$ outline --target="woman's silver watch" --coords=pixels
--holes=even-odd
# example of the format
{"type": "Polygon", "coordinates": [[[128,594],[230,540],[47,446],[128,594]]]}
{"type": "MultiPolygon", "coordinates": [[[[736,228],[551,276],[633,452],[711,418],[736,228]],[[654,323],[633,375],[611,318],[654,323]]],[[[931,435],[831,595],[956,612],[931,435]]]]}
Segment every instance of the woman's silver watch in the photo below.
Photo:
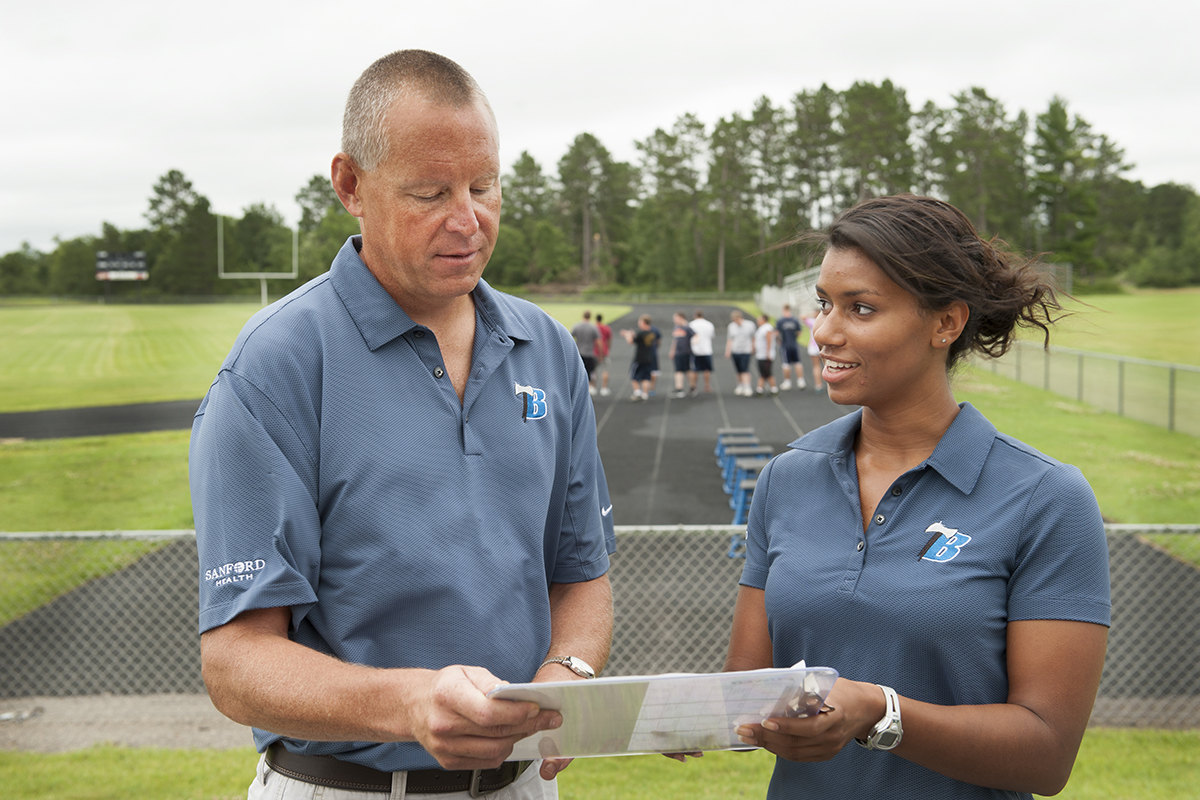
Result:
{"type": "Polygon", "coordinates": [[[898,696],[892,688],[880,685],[885,697],[886,711],[884,716],[873,728],[866,740],[855,738],[857,743],[869,750],[890,750],[896,747],[901,741],[903,734],[898,696]]]}

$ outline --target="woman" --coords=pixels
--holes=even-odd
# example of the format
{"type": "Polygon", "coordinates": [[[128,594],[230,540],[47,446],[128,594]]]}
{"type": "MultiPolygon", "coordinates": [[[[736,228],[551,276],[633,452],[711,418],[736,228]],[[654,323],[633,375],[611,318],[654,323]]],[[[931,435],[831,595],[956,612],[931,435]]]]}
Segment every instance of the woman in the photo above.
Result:
{"type": "Polygon", "coordinates": [[[731,313],[727,333],[725,357],[732,359],[737,377],[737,383],[734,394],[740,396],[754,396],[751,387],[750,360],[754,352],[754,337],[757,327],[752,321],[745,319],[742,311],[734,309],[731,313]]]}
{"type": "Polygon", "coordinates": [[[779,336],[775,326],[771,324],[768,315],[764,314],[759,315],[754,335],[754,351],[759,375],[756,393],[760,395],[769,390],[771,394],[778,394],[779,390],[773,374],[773,362],[775,358],[779,336]]]}
{"type": "Polygon", "coordinates": [[[773,719],[739,728],[740,739],[778,755],[768,798],[1022,797],[1059,792],[1069,777],[1099,685],[1110,618],[1107,547],[1095,497],[1079,472],[997,431],[973,406],[954,402],[949,370],[971,351],[998,357],[1009,347],[1018,323],[1047,331],[1059,306],[1052,289],[1027,265],[1017,265],[977,234],[963,213],[940,201],[906,195],[868,200],[841,214],[831,226],[817,289],[819,310],[814,331],[831,400],[862,409],[797,440],[759,475],[750,515],[746,564],[739,590],[726,670],[741,670],[798,663],[835,667],[842,675],[816,717],[773,719]]]}
{"type": "Polygon", "coordinates": [[[810,360],[814,391],[819,394],[824,391],[824,385],[821,376],[822,367],[819,356],[819,347],[812,333],[818,311],[814,309],[802,316],[801,323],[809,332],[809,338],[806,350],[810,360]]]}

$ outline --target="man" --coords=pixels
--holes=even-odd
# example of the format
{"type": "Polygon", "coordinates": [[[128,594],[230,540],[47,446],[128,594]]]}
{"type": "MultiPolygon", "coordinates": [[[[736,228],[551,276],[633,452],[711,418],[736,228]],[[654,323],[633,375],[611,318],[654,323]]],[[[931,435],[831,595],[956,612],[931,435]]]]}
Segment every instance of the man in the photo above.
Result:
{"type": "Polygon", "coordinates": [[[595,354],[596,344],[600,337],[599,329],[590,322],[591,312],[585,309],[582,313],[582,319],[571,330],[571,334],[577,346],[587,374],[590,394],[596,395],[595,372],[597,362],[595,354]]]}
{"type": "Polygon", "coordinates": [[[777,346],[778,334],[774,326],[770,323],[768,315],[764,313],[758,317],[758,325],[754,334],[754,349],[759,374],[756,393],[762,395],[767,389],[772,394],[778,394],[779,390],[773,373],[773,362],[777,346]]]}
{"type": "Polygon", "coordinates": [[[652,326],[652,318],[646,313],[638,318],[638,327],[636,331],[626,329],[621,331],[623,338],[636,348],[630,369],[633,402],[647,401],[651,389],[652,371],[657,363],[656,352],[659,336],[657,329],[652,326]]]}
{"type": "Polygon", "coordinates": [[[659,345],[662,339],[661,331],[655,326],[652,323],[650,329],[653,335],[654,342],[651,352],[652,364],[648,395],[654,397],[658,378],[661,373],[659,361],[659,345]]]}
{"type": "Polygon", "coordinates": [[[711,393],[711,376],[713,364],[713,340],[715,336],[715,327],[712,322],[704,318],[703,310],[698,308],[694,311],[694,317],[690,325],[694,333],[691,344],[693,356],[693,371],[691,377],[691,391],[695,396],[697,385],[697,374],[704,373],[704,389],[705,393],[711,393]]]}
{"type": "Polygon", "coordinates": [[[673,321],[672,340],[669,355],[673,362],[674,374],[674,390],[671,397],[682,398],[686,396],[685,385],[685,379],[690,377],[690,381],[693,395],[695,394],[695,375],[692,369],[692,360],[691,341],[694,334],[683,312],[674,312],[673,321]]]}
{"type": "Polygon", "coordinates": [[[600,385],[599,392],[600,396],[609,396],[611,392],[609,386],[609,358],[613,333],[612,328],[603,322],[603,314],[596,314],[596,326],[600,335],[595,347],[595,354],[600,375],[600,385]]]}
{"type": "Polygon", "coordinates": [[[501,197],[497,132],[493,114],[476,82],[453,61],[422,51],[400,51],[377,61],[359,78],[348,99],[341,152],[332,160],[332,186],[362,230],[341,249],[328,272],[255,316],[242,332],[196,415],[191,442],[190,475],[200,561],[200,624],[203,675],[214,703],[226,716],[255,728],[255,743],[264,754],[249,797],[312,797],[313,784],[405,795],[433,792],[450,799],[485,790],[505,799],[557,796],[553,778],[566,762],[546,761],[536,770],[505,760],[516,740],[562,723],[557,713],[485,696],[497,683],[576,679],[604,666],[613,623],[607,573],[611,517],[582,361],[567,331],[533,306],[494,291],[480,278],[497,238],[501,197]]]}
{"type": "Polygon", "coordinates": [[[737,377],[737,384],[735,388],[735,396],[753,396],[749,369],[750,360],[754,353],[754,337],[756,330],[755,324],[745,318],[743,312],[735,309],[731,313],[727,333],[725,357],[732,359],[737,377]]]}
{"type": "Polygon", "coordinates": [[[775,327],[779,338],[782,364],[782,372],[783,380],[779,388],[785,391],[791,388],[791,376],[794,369],[797,389],[804,390],[806,386],[799,346],[799,335],[802,329],[802,323],[792,315],[790,304],[785,304],[782,309],[782,313],[775,327]]]}

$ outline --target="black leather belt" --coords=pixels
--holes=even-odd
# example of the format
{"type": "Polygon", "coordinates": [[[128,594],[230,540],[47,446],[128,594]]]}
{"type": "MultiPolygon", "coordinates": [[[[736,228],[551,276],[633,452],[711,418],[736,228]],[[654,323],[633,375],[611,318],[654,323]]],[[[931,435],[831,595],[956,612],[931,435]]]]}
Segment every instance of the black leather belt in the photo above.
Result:
{"type": "MultiPolygon", "coordinates": [[[[277,742],[267,747],[266,762],[276,772],[303,782],[335,788],[368,792],[390,792],[392,788],[392,773],[340,760],[330,756],[316,756],[291,753],[281,744],[277,742]]],[[[411,770],[407,772],[407,793],[436,793],[469,792],[472,797],[499,790],[513,783],[533,762],[505,762],[498,769],[448,771],[439,769],[411,770]]]]}

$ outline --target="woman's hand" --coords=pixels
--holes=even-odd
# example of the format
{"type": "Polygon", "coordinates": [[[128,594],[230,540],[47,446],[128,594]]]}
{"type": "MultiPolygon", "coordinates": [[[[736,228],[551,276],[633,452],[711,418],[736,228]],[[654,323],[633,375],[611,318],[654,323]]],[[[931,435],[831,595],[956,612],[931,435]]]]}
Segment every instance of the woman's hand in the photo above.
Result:
{"type": "Polygon", "coordinates": [[[736,731],[742,742],[761,747],[786,760],[798,762],[816,762],[829,760],[855,738],[865,738],[873,726],[886,712],[885,698],[877,685],[838,678],[820,714],[807,717],[775,717],[760,723],[740,726],[736,731]]]}

